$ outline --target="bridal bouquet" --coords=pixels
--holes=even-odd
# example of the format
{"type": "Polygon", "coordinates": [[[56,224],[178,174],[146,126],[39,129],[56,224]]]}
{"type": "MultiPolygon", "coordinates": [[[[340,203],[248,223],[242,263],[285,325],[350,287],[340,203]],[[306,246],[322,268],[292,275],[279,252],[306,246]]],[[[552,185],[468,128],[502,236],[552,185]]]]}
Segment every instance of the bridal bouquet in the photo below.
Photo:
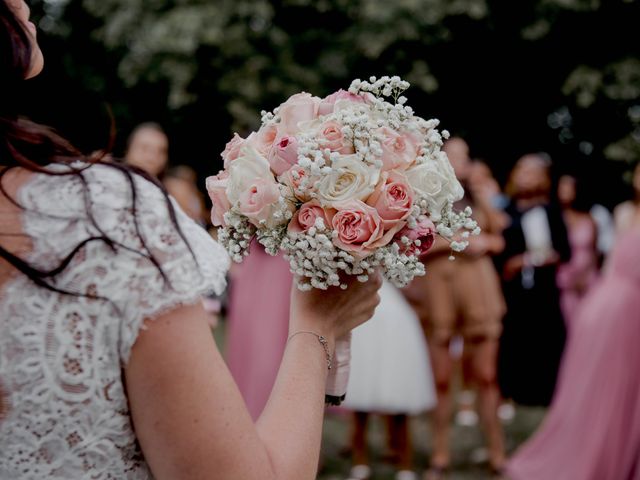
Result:
{"type": "Polygon", "coordinates": [[[436,233],[449,240],[454,252],[466,248],[468,235],[479,231],[468,210],[455,212],[452,205],[464,194],[445,153],[440,150],[449,133],[437,131],[439,120],[425,120],[415,115],[402,94],[410,85],[398,77],[379,78],[371,77],[368,81],[354,80],[348,91],[340,90],[323,99],[304,93],[295,94],[272,112],[263,112],[261,129],[245,138],[235,135],[223,151],[224,170],[207,180],[207,189],[213,203],[212,223],[220,228],[219,239],[235,261],[241,262],[255,236],[271,256],[283,252],[301,289],[343,287],[340,274],[354,275],[364,282],[377,268],[396,286],[404,286],[416,276],[425,273],[420,257],[433,245],[436,233]]]}

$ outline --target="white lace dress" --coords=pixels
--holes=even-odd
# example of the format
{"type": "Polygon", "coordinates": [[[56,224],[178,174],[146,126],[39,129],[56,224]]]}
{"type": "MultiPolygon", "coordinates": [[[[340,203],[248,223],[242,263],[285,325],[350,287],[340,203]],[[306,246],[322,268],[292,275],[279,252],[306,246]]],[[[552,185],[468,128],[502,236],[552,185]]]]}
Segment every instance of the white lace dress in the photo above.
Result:
{"type": "Polygon", "coordinates": [[[170,220],[164,196],[156,187],[141,178],[136,179],[137,192],[136,207],[140,233],[148,249],[159,262],[168,282],[162,276],[147,254],[136,233],[129,184],[122,173],[105,166],[95,166],[83,173],[89,187],[95,226],[88,216],[82,182],[76,177],[57,177],[35,174],[18,191],[18,200],[27,209],[21,214],[22,229],[33,241],[28,260],[41,269],[53,269],[80,243],[99,234],[99,228],[120,244],[113,249],[101,241],[88,241],[56,280],[56,288],[105,298],[100,300],[54,293],[37,286],[25,276],[17,275],[4,285],[0,294],[0,388],[4,396],[5,411],[0,421],[0,479],[149,479],[151,475],[139,448],[132,425],[123,380],[123,370],[144,320],[180,305],[196,303],[204,293],[223,290],[228,266],[228,255],[206,232],[178,211],[178,222],[194,253],[197,263],[170,220]]]}

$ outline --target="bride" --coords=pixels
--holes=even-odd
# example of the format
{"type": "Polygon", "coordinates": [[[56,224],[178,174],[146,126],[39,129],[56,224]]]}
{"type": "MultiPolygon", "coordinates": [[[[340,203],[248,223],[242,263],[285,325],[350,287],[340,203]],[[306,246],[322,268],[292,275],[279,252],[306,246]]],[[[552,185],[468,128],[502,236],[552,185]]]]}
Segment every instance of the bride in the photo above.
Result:
{"type": "Polygon", "coordinates": [[[352,283],[347,291],[291,292],[290,336],[275,386],[262,416],[254,425],[213,340],[199,299],[202,294],[223,289],[228,258],[224,250],[180,211],[161,188],[141,172],[85,157],[48,129],[20,118],[20,104],[15,95],[22,81],[38,74],[44,62],[24,0],[0,0],[0,478],[117,479],[315,479],[320,447],[325,380],[335,339],[370,318],[378,301],[379,278],[366,284],[352,283]]]}

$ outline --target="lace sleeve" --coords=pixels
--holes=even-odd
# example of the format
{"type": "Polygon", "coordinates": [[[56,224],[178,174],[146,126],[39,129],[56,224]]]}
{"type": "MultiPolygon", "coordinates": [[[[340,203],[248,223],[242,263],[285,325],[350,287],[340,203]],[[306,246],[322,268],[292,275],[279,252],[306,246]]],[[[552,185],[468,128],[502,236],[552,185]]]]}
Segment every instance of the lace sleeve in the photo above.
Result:
{"type": "Polygon", "coordinates": [[[99,316],[117,317],[117,324],[111,323],[109,340],[116,343],[121,363],[125,365],[144,321],[176,307],[195,303],[204,295],[212,292],[221,293],[225,287],[227,270],[230,262],[226,251],[172,202],[179,227],[172,221],[165,196],[157,186],[137,175],[131,181],[124,172],[106,165],[94,165],[83,172],[82,177],[37,175],[21,192],[21,201],[25,208],[24,216],[25,231],[34,240],[34,250],[31,260],[37,267],[46,270],[54,268],[78,245],[85,245],[56,279],[56,287],[69,292],[85,293],[101,298],[100,302],[77,301],[77,297],[60,297],[61,303],[89,309],[99,316]],[[109,306],[110,314],[96,312],[94,304],[109,306]],[[102,241],[88,241],[106,236],[112,244],[102,241]]]}
{"type": "MultiPolygon", "coordinates": [[[[229,261],[226,251],[201,227],[183,213],[176,203],[172,201],[180,229],[188,244],[183,239],[171,219],[164,196],[153,184],[139,178],[136,182],[137,195],[136,208],[139,236],[143,240],[138,247],[145,255],[128,251],[122,260],[131,263],[127,269],[131,274],[126,284],[127,300],[119,305],[123,320],[120,332],[120,357],[123,364],[127,363],[134,343],[146,319],[152,318],[179,306],[192,304],[200,300],[203,295],[214,293],[221,294],[225,287],[229,261]]],[[[128,227],[136,230],[135,224],[128,227]]]]}

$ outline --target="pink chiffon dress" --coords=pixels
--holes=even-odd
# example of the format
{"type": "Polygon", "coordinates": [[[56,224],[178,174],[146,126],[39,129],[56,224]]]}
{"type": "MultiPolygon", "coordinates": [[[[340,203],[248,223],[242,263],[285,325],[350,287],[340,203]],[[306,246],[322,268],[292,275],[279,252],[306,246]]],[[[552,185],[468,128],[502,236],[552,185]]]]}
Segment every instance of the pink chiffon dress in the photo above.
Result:
{"type": "Polygon", "coordinates": [[[257,419],[265,406],[272,389],[281,362],[287,338],[292,277],[288,264],[283,258],[269,256],[260,245],[253,243],[249,256],[240,265],[234,265],[230,283],[229,318],[225,352],[228,365],[253,418],[257,419]]]}
{"type": "Polygon", "coordinates": [[[571,248],[571,260],[559,267],[557,275],[557,282],[561,292],[560,302],[563,315],[568,326],[570,326],[580,304],[597,280],[599,267],[596,245],[597,239],[597,230],[593,221],[586,218],[581,220],[568,230],[568,236],[571,248]]]}
{"type": "Polygon", "coordinates": [[[509,479],[518,480],[640,480],[640,249],[640,228],[635,228],[619,239],[603,276],[576,312],[562,366],[557,390],[550,410],[539,431],[515,455],[508,466],[509,479]]]}

